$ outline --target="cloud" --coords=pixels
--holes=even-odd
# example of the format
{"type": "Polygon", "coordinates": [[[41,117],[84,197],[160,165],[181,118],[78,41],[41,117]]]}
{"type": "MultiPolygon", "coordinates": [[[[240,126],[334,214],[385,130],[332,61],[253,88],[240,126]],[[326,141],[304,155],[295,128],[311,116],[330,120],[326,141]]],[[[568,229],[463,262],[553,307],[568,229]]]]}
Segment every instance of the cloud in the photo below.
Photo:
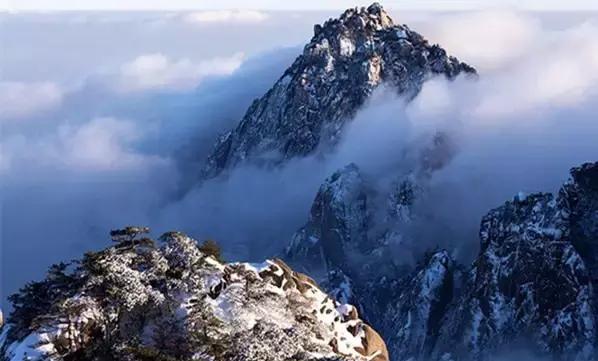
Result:
{"type": "Polygon", "coordinates": [[[0,82],[0,104],[2,104],[0,111],[0,122],[22,119],[33,116],[58,107],[62,101],[64,96],[63,90],[56,84],[51,82],[0,82]]]}
{"type": "Polygon", "coordinates": [[[534,40],[542,43],[542,47],[534,47],[529,50],[528,54],[534,53],[535,57],[530,56],[503,69],[504,74],[488,77],[482,80],[488,86],[493,85],[492,92],[480,103],[475,111],[488,116],[499,115],[508,115],[515,111],[533,111],[536,107],[557,106],[575,106],[589,97],[595,96],[598,79],[598,45],[595,40],[598,30],[596,26],[588,24],[553,34],[544,34],[534,40]],[[518,80],[509,82],[507,75],[518,80]]]}
{"type": "Polygon", "coordinates": [[[145,136],[146,130],[139,129],[135,122],[110,118],[96,118],[77,127],[66,125],[59,127],[54,142],[44,145],[50,149],[49,154],[56,154],[56,159],[54,163],[61,162],[71,169],[87,169],[95,172],[110,171],[143,167],[152,162],[164,162],[168,161],[157,156],[140,153],[133,148],[134,142],[145,136]]]}
{"type": "MultiPolygon", "coordinates": [[[[419,152],[438,132],[449,135],[457,146],[457,152],[450,162],[434,173],[429,183],[430,191],[417,206],[417,212],[423,217],[405,231],[413,233],[419,246],[429,247],[440,246],[456,248],[462,260],[467,263],[477,250],[479,221],[485,213],[522,191],[527,193],[556,191],[567,178],[569,168],[598,158],[598,123],[595,115],[598,111],[598,80],[596,76],[596,41],[598,27],[591,24],[580,24],[558,31],[539,28],[530,41],[532,45],[519,50],[516,61],[508,47],[496,54],[497,59],[505,59],[482,71],[478,80],[458,79],[453,82],[438,78],[427,82],[416,99],[408,104],[381,88],[358,114],[347,130],[337,152],[332,158],[340,156],[354,161],[382,183],[384,178],[395,177],[414,168],[409,155],[419,152]]],[[[487,49],[474,47],[468,51],[475,56],[485,56],[487,49]]],[[[487,13],[479,13],[480,19],[485,19],[487,13]]]]}
{"type": "Polygon", "coordinates": [[[113,118],[95,118],[77,125],[73,125],[66,123],[59,126],[54,131],[35,136],[15,135],[4,137],[1,144],[0,163],[2,172],[13,176],[22,172],[34,172],[38,176],[45,171],[89,172],[98,173],[138,169],[150,166],[167,164],[168,160],[154,155],[143,154],[134,148],[134,143],[144,136],[144,130],[139,129],[134,122],[113,118]]]}
{"type": "Polygon", "coordinates": [[[502,10],[490,10],[486,11],[462,13],[444,17],[434,21],[425,35],[436,43],[440,44],[462,60],[475,65],[477,69],[482,71],[495,69],[502,66],[507,62],[515,61],[522,56],[529,54],[530,50],[541,44],[535,43],[538,41],[542,42],[541,36],[547,34],[541,27],[540,21],[525,13],[502,10]]]}
{"type": "Polygon", "coordinates": [[[263,22],[271,17],[267,13],[255,10],[216,10],[212,11],[202,11],[190,13],[184,16],[184,20],[189,23],[196,24],[232,23],[243,24],[254,24],[263,22]]]}
{"type": "MultiPolygon", "coordinates": [[[[201,223],[206,214],[195,214],[192,207],[186,215],[184,206],[175,202],[187,185],[196,182],[198,173],[217,136],[238,121],[252,101],[267,90],[300,51],[294,48],[268,52],[246,60],[233,73],[216,77],[204,76],[196,88],[186,90],[119,92],[113,90],[122,78],[109,74],[100,74],[65,94],[62,101],[44,122],[24,121],[36,116],[31,115],[2,129],[0,136],[0,197],[3,209],[1,233],[2,243],[2,286],[0,290],[4,295],[13,292],[27,281],[41,276],[49,264],[74,257],[91,249],[104,247],[108,230],[130,224],[150,225],[158,232],[171,230],[178,226],[193,231],[191,226],[201,223]],[[165,222],[171,203],[178,218],[171,222],[165,222]]],[[[197,235],[209,233],[206,226],[197,235]]],[[[209,62],[204,62],[205,69],[210,69],[209,62]]]]}
{"type": "Polygon", "coordinates": [[[125,92],[133,92],[151,90],[188,90],[197,86],[202,79],[211,76],[216,76],[229,75],[237,69],[242,63],[244,56],[241,52],[226,58],[216,58],[195,63],[190,60],[185,58],[177,60],[172,60],[160,53],[154,54],[148,54],[139,56],[121,67],[120,78],[118,82],[119,90],[125,92]]]}

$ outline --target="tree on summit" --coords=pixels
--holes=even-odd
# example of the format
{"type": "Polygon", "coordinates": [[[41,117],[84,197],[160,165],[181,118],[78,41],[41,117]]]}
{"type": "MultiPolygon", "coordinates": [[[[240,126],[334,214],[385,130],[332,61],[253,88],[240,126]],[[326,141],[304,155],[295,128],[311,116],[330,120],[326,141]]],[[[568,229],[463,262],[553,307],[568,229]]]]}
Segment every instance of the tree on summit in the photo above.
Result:
{"type": "Polygon", "coordinates": [[[148,234],[150,231],[149,227],[139,226],[128,226],[123,229],[110,230],[110,235],[113,242],[121,243],[124,242],[131,242],[136,239],[139,235],[148,234]]]}
{"type": "Polygon", "coordinates": [[[209,239],[205,241],[197,248],[201,251],[201,252],[209,256],[213,256],[214,258],[220,262],[225,262],[222,258],[221,251],[221,249],[217,242],[213,240],[209,239]]]}

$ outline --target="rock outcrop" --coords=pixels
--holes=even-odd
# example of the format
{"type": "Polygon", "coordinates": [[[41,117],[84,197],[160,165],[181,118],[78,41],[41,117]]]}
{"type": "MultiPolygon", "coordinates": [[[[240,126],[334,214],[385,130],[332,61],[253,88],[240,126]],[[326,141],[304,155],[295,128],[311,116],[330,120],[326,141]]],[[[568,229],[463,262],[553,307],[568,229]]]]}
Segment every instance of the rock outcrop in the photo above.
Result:
{"type": "Polygon", "coordinates": [[[254,101],[237,127],[220,137],[203,171],[204,178],[216,176],[224,170],[246,160],[261,164],[278,164],[294,157],[306,156],[320,146],[324,147],[332,145],[338,140],[345,125],[369,97],[374,89],[383,83],[409,98],[415,96],[420,90],[424,81],[434,76],[443,76],[452,79],[461,74],[476,74],[474,69],[450,56],[439,45],[432,45],[422,36],[403,25],[396,25],[378,3],[365,8],[348,9],[337,19],[331,19],[321,26],[315,25],[313,38],[305,47],[302,53],[263,97],[254,101]]]}
{"type": "Polygon", "coordinates": [[[162,236],[163,245],[158,247],[149,239],[128,238],[105,250],[88,254],[79,262],[69,265],[61,264],[52,268],[44,281],[30,283],[11,298],[14,308],[0,340],[1,358],[9,361],[36,360],[223,360],[231,361],[270,360],[357,360],[389,361],[384,341],[375,331],[361,320],[355,307],[332,300],[309,276],[295,272],[279,259],[269,260],[261,264],[237,263],[223,263],[201,249],[195,241],[180,233],[169,233],[162,236]]]}
{"type": "Polygon", "coordinates": [[[340,269],[346,271],[351,262],[351,254],[369,254],[374,248],[367,240],[368,220],[367,196],[363,178],[357,166],[351,164],[336,172],[323,183],[318,192],[312,205],[307,224],[295,234],[286,252],[289,259],[297,259],[300,265],[310,267],[320,267],[325,266],[331,269],[340,269]]]}
{"type": "Polygon", "coordinates": [[[480,232],[481,252],[468,275],[468,282],[463,294],[448,314],[440,330],[440,336],[434,352],[439,356],[449,353],[457,359],[485,359],[494,353],[504,352],[516,345],[523,345],[538,354],[555,357],[560,360],[593,360],[595,337],[595,314],[592,309],[592,287],[588,270],[580,254],[574,247],[567,216],[568,210],[561,207],[552,194],[539,193],[528,196],[519,195],[512,201],[492,211],[483,219],[480,232]]]}
{"type": "Polygon", "coordinates": [[[398,285],[400,292],[387,308],[382,321],[382,326],[387,336],[387,340],[391,353],[396,359],[405,360],[429,360],[430,352],[436,341],[445,314],[453,299],[455,276],[456,271],[454,263],[447,251],[438,251],[427,256],[412,274],[403,278],[404,283],[398,285]]]}
{"type": "Polygon", "coordinates": [[[511,201],[489,212],[482,220],[479,234],[480,250],[470,269],[456,263],[447,251],[428,252],[415,268],[400,267],[390,255],[397,249],[409,244],[400,228],[419,215],[413,213],[414,202],[425,193],[425,178],[410,176],[399,179],[383,198],[387,199],[384,225],[398,225],[385,230],[377,226],[381,217],[368,182],[355,166],[351,165],[337,172],[324,183],[316,197],[307,223],[295,236],[285,254],[292,264],[300,265],[303,259],[312,267],[318,259],[326,277],[325,284],[329,292],[358,306],[367,321],[379,330],[387,342],[392,360],[486,360],[494,355],[520,348],[542,357],[552,357],[558,360],[593,360],[596,341],[596,227],[598,220],[598,162],[571,169],[571,178],[556,195],[541,193],[529,195],[519,194],[511,201]]]}

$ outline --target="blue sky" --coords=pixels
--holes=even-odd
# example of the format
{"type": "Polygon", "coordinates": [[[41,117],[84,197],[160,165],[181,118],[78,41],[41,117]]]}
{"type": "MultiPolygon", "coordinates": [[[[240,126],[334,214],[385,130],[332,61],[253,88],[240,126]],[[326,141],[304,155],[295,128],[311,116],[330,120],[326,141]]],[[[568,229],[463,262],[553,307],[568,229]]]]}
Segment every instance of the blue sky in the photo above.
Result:
{"type": "MultiPolygon", "coordinates": [[[[188,9],[216,9],[249,8],[271,10],[309,10],[340,9],[358,5],[366,5],[370,2],[351,0],[311,0],[293,1],[271,0],[221,0],[217,1],[211,0],[86,0],[0,0],[0,8],[11,11],[32,10],[159,10],[188,9]]],[[[474,9],[498,7],[512,7],[535,10],[598,10],[598,2],[593,0],[464,0],[380,0],[385,7],[396,9],[424,9],[453,10],[474,9]]]]}

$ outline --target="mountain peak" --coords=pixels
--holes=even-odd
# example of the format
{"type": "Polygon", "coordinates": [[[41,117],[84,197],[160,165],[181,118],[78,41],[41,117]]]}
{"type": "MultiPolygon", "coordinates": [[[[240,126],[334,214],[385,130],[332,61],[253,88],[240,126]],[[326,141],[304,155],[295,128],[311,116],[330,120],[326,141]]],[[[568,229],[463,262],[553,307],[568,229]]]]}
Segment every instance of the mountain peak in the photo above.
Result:
{"type": "Polygon", "coordinates": [[[366,8],[365,7],[350,9],[346,10],[340,17],[341,21],[353,20],[358,19],[362,20],[364,25],[372,27],[378,30],[384,28],[389,28],[394,26],[393,21],[380,4],[376,2],[366,8]]]}
{"type": "Polygon", "coordinates": [[[460,74],[475,73],[475,69],[451,56],[438,45],[431,45],[423,36],[402,25],[396,25],[379,4],[375,3],[366,8],[354,8],[347,10],[337,18],[314,27],[314,35],[303,51],[267,93],[252,104],[236,129],[224,134],[217,143],[203,171],[204,178],[210,178],[241,162],[249,160],[258,164],[275,165],[295,157],[304,156],[314,151],[321,145],[335,145],[340,137],[343,129],[378,86],[384,83],[409,99],[419,92],[425,81],[435,76],[443,76],[451,80],[460,74]]]}
{"type": "Polygon", "coordinates": [[[317,36],[323,28],[340,29],[342,24],[345,28],[351,28],[355,30],[360,29],[380,30],[393,27],[394,23],[390,17],[379,3],[375,2],[367,8],[365,7],[358,8],[358,7],[348,9],[343,12],[338,19],[331,19],[325,22],[323,26],[318,24],[314,26],[314,35],[317,36]]]}

